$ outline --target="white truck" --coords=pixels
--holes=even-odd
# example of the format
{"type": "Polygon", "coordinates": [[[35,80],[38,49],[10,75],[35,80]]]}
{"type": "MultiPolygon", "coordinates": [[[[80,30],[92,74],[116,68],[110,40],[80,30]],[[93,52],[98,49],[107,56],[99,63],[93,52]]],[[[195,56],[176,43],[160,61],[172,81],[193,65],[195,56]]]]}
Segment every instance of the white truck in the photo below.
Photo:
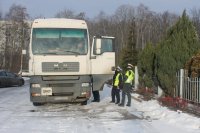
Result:
{"type": "Polygon", "coordinates": [[[31,30],[29,53],[29,64],[30,86],[30,99],[35,107],[44,103],[54,102],[79,102],[83,104],[87,104],[87,100],[91,97],[91,91],[97,91],[101,90],[105,81],[112,78],[113,73],[115,66],[115,55],[114,42],[115,38],[106,36],[94,36],[91,45],[90,44],[89,34],[87,25],[84,20],[68,19],[48,18],[50,19],[38,19],[34,20],[31,30]],[[82,47],[77,46],[81,41],[82,47]]]}

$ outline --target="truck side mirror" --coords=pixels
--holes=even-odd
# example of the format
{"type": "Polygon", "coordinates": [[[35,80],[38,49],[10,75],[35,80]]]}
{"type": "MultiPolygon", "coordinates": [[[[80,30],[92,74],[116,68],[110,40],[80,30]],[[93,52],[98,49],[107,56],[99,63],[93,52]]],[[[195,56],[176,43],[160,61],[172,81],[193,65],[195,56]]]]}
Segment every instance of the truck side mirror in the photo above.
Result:
{"type": "Polygon", "coordinates": [[[101,39],[96,39],[96,54],[101,54],[101,39]]]}

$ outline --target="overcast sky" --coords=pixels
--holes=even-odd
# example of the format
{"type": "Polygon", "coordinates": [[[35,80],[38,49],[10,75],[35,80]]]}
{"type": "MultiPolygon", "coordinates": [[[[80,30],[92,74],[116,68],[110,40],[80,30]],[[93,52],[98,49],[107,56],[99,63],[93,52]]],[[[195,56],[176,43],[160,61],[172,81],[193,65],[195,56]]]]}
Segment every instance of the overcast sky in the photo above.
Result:
{"type": "Polygon", "coordinates": [[[84,12],[85,12],[87,16],[91,18],[97,15],[100,11],[104,11],[105,13],[109,15],[113,14],[120,5],[128,4],[133,6],[136,7],[140,4],[143,4],[148,7],[151,11],[160,12],[167,11],[174,13],[181,14],[184,9],[186,9],[188,13],[192,8],[195,8],[200,9],[200,0],[0,0],[0,11],[4,14],[8,11],[12,4],[21,5],[26,7],[29,14],[32,18],[36,17],[41,15],[45,17],[54,17],[56,13],[65,9],[68,9],[74,11],[75,13],[84,12]]]}

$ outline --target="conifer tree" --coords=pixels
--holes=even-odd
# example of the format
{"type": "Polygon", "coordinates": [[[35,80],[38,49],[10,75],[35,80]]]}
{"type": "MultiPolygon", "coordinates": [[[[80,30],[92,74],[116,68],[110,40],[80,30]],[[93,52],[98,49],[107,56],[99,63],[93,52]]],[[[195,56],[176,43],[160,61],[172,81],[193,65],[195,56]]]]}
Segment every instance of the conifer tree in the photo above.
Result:
{"type": "Polygon", "coordinates": [[[181,18],[180,18],[176,24],[169,29],[166,39],[161,42],[159,46],[160,47],[156,54],[157,68],[156,73],[161,86],[165,91],[168,94],[173,96],[176,83],[176,73],[179,69],[184,68],[184,65],[189,58],[200,48],[200,46],[198,43],[198,37],[195,28],[189,18],[186,14],[186,11],[184,11],[181,18]]]}
{"type": "Polygon", "coordinates": [[[152,77],[154,76],[154,72],[155,68],[154,67],[155,53],[155,49],[151,43],[148,43],[145,47],[140,53],[138,56],[138,63],[137,67],[138,65],[139,75],[140,75],[139,80],[142,86],[143,87],[147,87],[152,88],[153,86],[153,82],[152,77]]]}
{"type": "Polygon", "coordinates": [[[136,25],[134,20],[133,20],[130,26],[130,29],[128,38],[128,42],[122,50],[121,54],[122,53],[120,64],[124,70],[126,68],[128,63],[132,63],[130,64],[135,65],[137,64],[137,59],[138,53],[136,49],[136,38],[135,29],[136,29],[135,27],[136,25]]]}

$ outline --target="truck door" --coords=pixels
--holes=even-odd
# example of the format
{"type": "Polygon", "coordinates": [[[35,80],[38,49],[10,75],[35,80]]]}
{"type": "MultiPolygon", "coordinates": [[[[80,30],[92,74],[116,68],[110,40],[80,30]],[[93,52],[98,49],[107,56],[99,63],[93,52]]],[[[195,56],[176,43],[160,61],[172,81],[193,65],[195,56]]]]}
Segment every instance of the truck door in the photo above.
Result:
{"type": "Polygon", "coordinates": [[[97,37],[95,36],[93,39],[91,54],[91,72],[93,79],[93,90],[99,90],[103,89],[104,82],[110,79],[112,79],[113,73],[114,75],[115,61],[115,54],[114,39],[116,38],[112,37],[103,36],[97,37]]]}

